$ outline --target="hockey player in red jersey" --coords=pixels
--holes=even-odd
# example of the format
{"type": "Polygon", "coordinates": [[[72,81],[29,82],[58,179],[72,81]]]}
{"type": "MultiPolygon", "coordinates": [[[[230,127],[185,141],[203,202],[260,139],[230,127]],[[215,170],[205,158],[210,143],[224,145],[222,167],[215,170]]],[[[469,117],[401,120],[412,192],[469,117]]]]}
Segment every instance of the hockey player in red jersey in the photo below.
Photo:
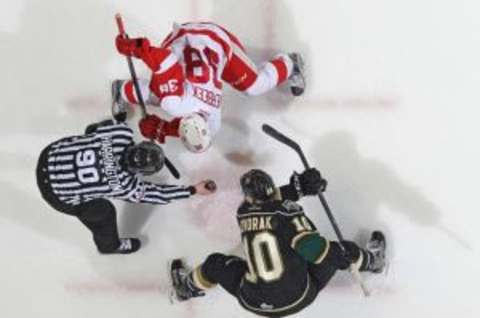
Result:
{"type": "MultiPolygon", "coordinates": [[[[288,83],[293,96],[303,95],[305,84],[302,56],[297,53],[279,54],[259,68],[251,61],[240,41],[232,34],[219,25],[212,23],[186,23],[181,25],[176,25],[160,46],[153,46],[147,38],[137,38],[129,39],[119,35],[116,39],[116,47],[121,54],[141,59],[152,71],[152,78],[138,80],[142,96],[148,104],[158,106],[175,119],[169,122],[154,115],[149,115],[140,122],[140,130],[144,136],[163,143],[166,136],[179,137],[188,149],[194,152],[204,152],[210,144],[212,137],[221,127],[221,110],[222,88],[225,83],[250,96],[260,95],[284,83],[288,83]]],[[[117,80],[112,83],[113,111],[114,116],[125,116],[128,104],[138,104],[138,99],[131,80],[117,80]]]]}

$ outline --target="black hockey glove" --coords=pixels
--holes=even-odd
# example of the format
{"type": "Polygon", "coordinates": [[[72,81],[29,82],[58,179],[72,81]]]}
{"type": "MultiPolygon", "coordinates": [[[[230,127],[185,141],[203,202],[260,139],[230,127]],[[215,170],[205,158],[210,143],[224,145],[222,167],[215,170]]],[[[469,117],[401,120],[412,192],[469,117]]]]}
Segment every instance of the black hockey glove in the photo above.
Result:
{"type": "Polygon", "coordinates": [[[301,174],[294,172],[290,179],[290,184],[297,192],[300,197],[307,195],[315,195],[320,192],[324,192],[327,185],[327,180],[323,179],[320,173],[317,169],[313,168],[309,168],[301,174]]]}

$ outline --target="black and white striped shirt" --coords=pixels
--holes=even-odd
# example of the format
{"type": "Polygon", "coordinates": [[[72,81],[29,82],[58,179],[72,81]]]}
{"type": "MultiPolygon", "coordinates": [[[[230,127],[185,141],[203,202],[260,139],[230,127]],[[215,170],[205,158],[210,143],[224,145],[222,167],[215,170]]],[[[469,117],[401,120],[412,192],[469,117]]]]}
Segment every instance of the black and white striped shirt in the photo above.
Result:
{"type": "Polygon", "coordinates": [[[46,150],[48,154],[42,167],[48,176],[50,187],[59,200],[66,203],[75,205],[98,198],[114,198],[136,203],[168,204],[171,200],[186,198],[192,196],[188,186],[160,185],[140,180],[136,175],[124,169],[120,163],[121,157],[127,147],[133,144],[133,132],[126,124],[109,121],[94,128],[93,132],[78,136],[67,137],[51,144],[46,150]]]}

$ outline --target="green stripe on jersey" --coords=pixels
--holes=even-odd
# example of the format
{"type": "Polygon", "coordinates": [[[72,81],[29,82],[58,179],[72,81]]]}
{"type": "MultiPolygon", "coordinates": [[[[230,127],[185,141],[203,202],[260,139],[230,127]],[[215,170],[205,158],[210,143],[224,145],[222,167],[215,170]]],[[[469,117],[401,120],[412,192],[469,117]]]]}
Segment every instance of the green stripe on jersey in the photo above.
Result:
{"type": "Polygon", "coordinates": [[[316,263],[318,259],[322,256],[328,247],[326,239],[321,236],[316,232],[311,232],[301,237],[295,244],[294,248],[296,252],[308,261],[312,263],[316,263]]]}

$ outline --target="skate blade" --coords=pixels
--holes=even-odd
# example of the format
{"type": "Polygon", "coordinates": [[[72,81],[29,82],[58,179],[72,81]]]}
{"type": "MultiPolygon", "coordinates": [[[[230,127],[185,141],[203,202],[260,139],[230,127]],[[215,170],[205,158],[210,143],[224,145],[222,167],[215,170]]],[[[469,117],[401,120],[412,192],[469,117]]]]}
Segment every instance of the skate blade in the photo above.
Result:
{"type": "Polygon", "coordinates": [[[384,270],[383,271],[384,276],[388,276],[390,272],[390,268],[391,264],[390,261],[386,261],[384,270]]]}
{"type": "Polygon", "coordinates": [[[174,260],[170,260],[167,264],[167,269],[169,280],[169,287],[168,296],[170,304],[173,305],[177,302],[175,290],[173,286],[173,280],[171,268],[173,261],[174,260]]]}
{"type": "MultiPolygon", "coordinates": [[[[182,300],[178,298],[175,287],[174,286],[174,279],[172,275],[172,270],[171,270],[173,262],[174,261],[178,259],[171,259],[167,264],[167,270],[169,274],[169,281],[170,283],[168,295],[170,304],[175,304],[180,303],[183,301],[182,300]]],[[[183,264],[183,259],[182,262],[183,264]]]]}
{"type": "Polygon", "coordinates": [[[173,288],[170,288],[169,293],[169,301],[171,305],[173,305],[177,303],[178,303],[178,301],[176,297],[176,294],[173,288]]]}

